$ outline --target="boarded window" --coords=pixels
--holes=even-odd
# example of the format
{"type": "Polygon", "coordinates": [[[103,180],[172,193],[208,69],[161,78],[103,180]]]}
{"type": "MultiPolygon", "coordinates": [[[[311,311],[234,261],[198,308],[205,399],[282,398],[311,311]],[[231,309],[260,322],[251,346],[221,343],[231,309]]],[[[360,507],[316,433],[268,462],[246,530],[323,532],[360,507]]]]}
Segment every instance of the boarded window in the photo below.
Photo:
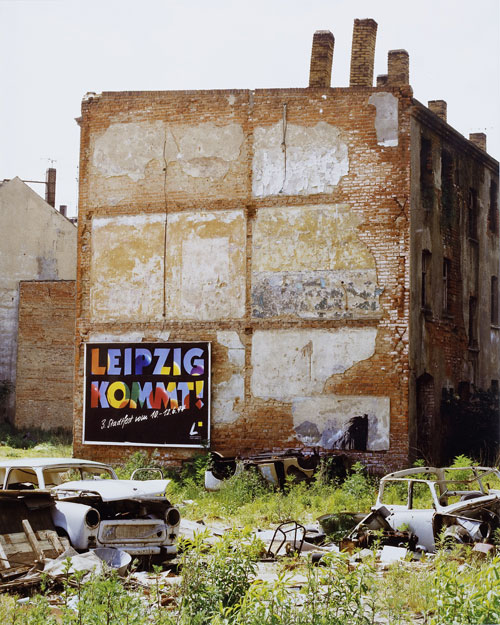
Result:
{"type": "Polygon", "coordinates": [[[442,291],[442,307],[443,313],[448,314],[450,313],[451,306],[450,285],[450,271],[451,263],[449,259],[443,258],[442,291]]]}
{"type": "Polygon", "coordinates": [[[499,320],[499,309],[498,302],[499,298],[498,283],[498,278],[495,276],[491,276],[491,303],[490,307],[491,313],[491,323],[498,326],[499,320]]]}
{"type": "Polygon", "coordinates": [[[489,231],[495,234],[498,234],[499,217],[498,214],[498,186],[495,181],[491,181],[490,190],[490,199],[488,215],[488,227],[489,231]]]}
{"type": "Polygon", "coordinates": [[[431,264],[432,254],[427,250],[422,250],[421,267],[421,307],[429,311],[431,308],[431,264]]]}
{"type": "Polygon", "coordinates": [[[477,192],[475,189],[471,188],[468,195],[468,232],[469,238],[476,240],[478,239],[478,203],[477,192]]]}
{"type": "Polygon", "coordinates": [[[422,206],[426,210],[432,210],[434,197],[434,181],[432,155],[432,144],[430,140],[423,137],[421,139],[420,162],[420,186],[422,206]]]}
{"type": "Polygon", "coordinates": [[[441,181],[442,197],[442,209],[444,214],[450,218],[453,213],[455,199],[454,170],[453,161],[451,155],[446,151],[442,149],[441,156],[441,181]]]}

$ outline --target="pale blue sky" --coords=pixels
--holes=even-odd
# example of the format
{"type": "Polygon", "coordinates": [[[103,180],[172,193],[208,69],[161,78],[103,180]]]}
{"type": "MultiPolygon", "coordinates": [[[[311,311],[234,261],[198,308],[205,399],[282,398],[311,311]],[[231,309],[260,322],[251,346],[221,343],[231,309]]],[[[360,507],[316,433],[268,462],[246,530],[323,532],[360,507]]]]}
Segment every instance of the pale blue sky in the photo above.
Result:
{"type": "Polygon", "coordinates": [[[500,158],[499,126],[500,88],[499,0],[251,0],[40,0],[0,0],[0,179],[15,177],[43,180],[50,159],[54,159],[58,177],[56,204],[68,204],[70,216],[76,214],[79,147],[79,130],[74,118],[79,116],[82,96],[88,91],[292,87],[307,87],[312,36],[315,30],[330,29],[335,37],[332,86],[348,86],[353,19],[372,17],[378,22],[375,75],[387,72],[387,50],[403,48],[410,53],[410,80],[417,100],[445,99],[448,104],[448,122],[467,137],[470,132],[487,132],[489,153],[500,158]]]}

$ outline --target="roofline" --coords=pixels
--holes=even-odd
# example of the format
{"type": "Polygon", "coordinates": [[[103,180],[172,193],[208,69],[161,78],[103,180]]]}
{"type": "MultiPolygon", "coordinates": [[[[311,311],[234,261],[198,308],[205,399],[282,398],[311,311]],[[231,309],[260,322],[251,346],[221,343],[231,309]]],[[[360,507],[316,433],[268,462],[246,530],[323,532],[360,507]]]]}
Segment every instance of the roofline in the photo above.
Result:
{"type": "Polygon", "coordinates": [[[449,140],[458,141],[465,152],[491,169],[495,170],[498,176],[499,163],[496,159],[478,147],[435,113],[415,98],[412,98],[413,107],[411,113],[414,118],[430,127],[441,136],[449,140]]]}

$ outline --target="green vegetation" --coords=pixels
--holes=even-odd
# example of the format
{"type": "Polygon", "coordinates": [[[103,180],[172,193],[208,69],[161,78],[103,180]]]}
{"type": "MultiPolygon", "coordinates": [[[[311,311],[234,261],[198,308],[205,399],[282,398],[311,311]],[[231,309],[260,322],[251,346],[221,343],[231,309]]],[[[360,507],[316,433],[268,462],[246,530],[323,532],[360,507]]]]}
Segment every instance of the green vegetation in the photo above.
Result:
{"type": "MultiPolygon", "coordinates": [[[[375,500],[378,484],[358,462],[343,481],[329,481],[321,470],[311,484],[288,482],[283,491],[274,491],[256,470],[244,471],[226,480],[218,493],[207,493],[202,486],[208,455],[199,455],[176,475],[171,473],[170,498],[182,508],[183,517],[221,521],[234,528],[210,545],[205,532],[179,542],[179,566],[181,573],[177,583],[167,583],[157,567],[151,574],[151,585],[146,591],[133,582],[132,578],[121,579],[110,570],[83,583],[81,573],[67,574],[62,586],[52,587],[47,580],[25,603],[19,604],[16,596],[0,594],[0,620],[17,625],[53,625],[57,623],[85,625],[293,625],[366,625],[374,623],[442,625],[500,622],[500,557],[480,558],[463,545],[451,553],[442,549],[433,557],[424,557],[421,562],[397,562],[383,572],[377,566],[375,552],[361,563],[352,564],[347,554],[330,553],[322,558],[321,566],[314,565],[310,558],[285,558],[276,565],[277,575],[270,579],[260,574],[258,562],[265,549],[249,528],[268,527],[291,518],[307,523],[326,513],[368,511],[375,500]],[[300,575],[301,585],[292,580],[300,575]]],[[[137,451],[117,471],[120,477],[127,478],[134,469],[159,464],[157,455],[137,451]]],[[[5,448],[14,448],[20,435],[5,428],[0,433],[5,448]]],[[[20,454],[33,455],[40,446],[21,436],[20,454]]],[[[55,450],[64,440],[48,440],[44,455],[56,455],[55,450]]],[[[458,457],[454,466],[463,467],[472,464],[469,458],[458,457]]]]}
{"type": "Polygon", "coordinates": [[[0,423],[0,458],[43,457],[69,457],[72,453],[72,433],[65,430],[52,430],[48,431],[37,428],[23,429],[17,429],[8,423],[0,423]]]}

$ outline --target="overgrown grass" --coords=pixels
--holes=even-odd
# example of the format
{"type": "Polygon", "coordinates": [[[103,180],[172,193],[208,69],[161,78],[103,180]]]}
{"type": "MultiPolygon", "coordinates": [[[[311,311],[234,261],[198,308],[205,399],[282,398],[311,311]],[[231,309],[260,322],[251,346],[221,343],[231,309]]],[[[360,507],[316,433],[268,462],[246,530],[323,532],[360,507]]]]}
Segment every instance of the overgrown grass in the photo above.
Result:
{"type": "Polygon", "coordinates": [[[375,499],[377,488],[377,481],[369,476],[360,464],[356,464],[350,474],[342,483],[334,481],[324,481],[319,473],[317,478],[311,484],[288,482],[283,491],[275,491],[254,469],[239,473],[224,481],[219,491],[210,493],[204,490],[201,475],[174,480],[170,487],[171,499],[176,502],[189,501],[183,510],[183,515],[189,518],[211,520],[222,519],[232,525],[260,527],[278,523],[291,519],[299,520],[303,523],[310,523],[323,514],[334,512],[368,512],[375,499]]]}
{"type": "Polygon", "coordinates": [[[43,430],[39,428],[21,429],[17,429],[7,423],[0,423],[0,458],[43,457],[70,457],[72,454],[72,433],[65,430],[43,430]]]}
{"type": "Polygon", "coordinates": [[[423,563],[396,563],[383,576],[377,571],[373,557],[354,567],[346,554],[333,553],[324,557],[322,566],[315,566],[310,559],[303,561],[294,560],[282,565],[275,579],[268,581],[259,580],[256,571],[260,545],[247,534],[233,531],[224,536],[209,550],[201,535],[183,546],[181,582],[176,586],[164,584],[157,570],[153,573],[153,584],[145,594],[110,572],[82,584],[80,574],[68,575],[58,602],[59,617],[55,616],[45,595],[34,595],[28,604],[20,605],[10,596],[0,595],[0,617],[7,623],[39,625],[70,624],[144,625],[151,623],[166,625],[365,625],[375,623],[389,623],[393,625],[409,625],[418,622],[428,625],[481,624],[500,622],[500,557],[477,561],[470,550],[460,556],[443,552],[423,563]],[[298,571],[306,581],[299,587],[291,578],[298,571]]]}

